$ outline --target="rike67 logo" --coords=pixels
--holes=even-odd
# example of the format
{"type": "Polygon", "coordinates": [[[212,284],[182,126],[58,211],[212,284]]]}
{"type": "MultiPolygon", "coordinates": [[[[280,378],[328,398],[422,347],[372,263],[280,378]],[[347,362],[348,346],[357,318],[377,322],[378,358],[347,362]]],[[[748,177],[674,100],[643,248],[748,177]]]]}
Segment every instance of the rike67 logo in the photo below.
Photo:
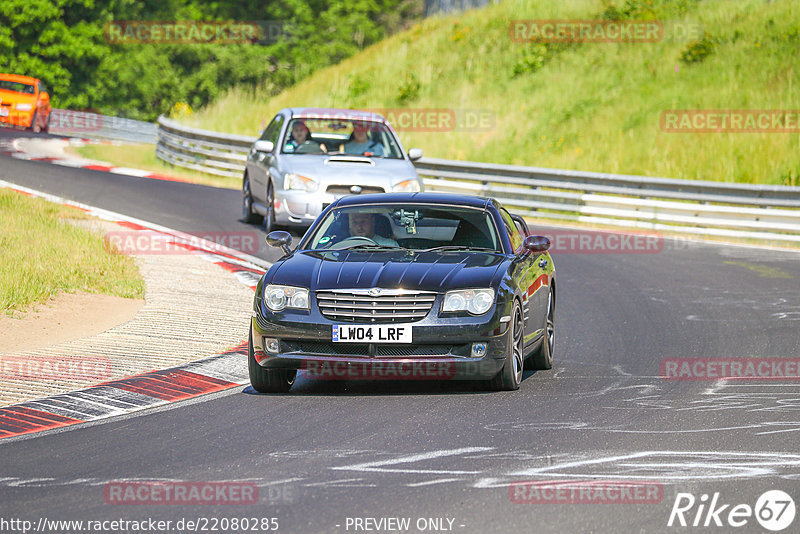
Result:
{"type": "Polygon", "coordinates": [[[795,503],[791,496],[780,490],[771,490],[762,494],[757,500],[754,507],[744,503],[735,505],[727,503],[720,497],[720,493],[716,492],[711,496],[703,493],[698,500],[692,493],[677,493],[667,524],[668,528],[674,526],[683,527],[723,527],[727,529],[741,527],[749,524],[753,518],[765,529],[775,532],[784,530],[794,522],[796,511],[795,503]]]}

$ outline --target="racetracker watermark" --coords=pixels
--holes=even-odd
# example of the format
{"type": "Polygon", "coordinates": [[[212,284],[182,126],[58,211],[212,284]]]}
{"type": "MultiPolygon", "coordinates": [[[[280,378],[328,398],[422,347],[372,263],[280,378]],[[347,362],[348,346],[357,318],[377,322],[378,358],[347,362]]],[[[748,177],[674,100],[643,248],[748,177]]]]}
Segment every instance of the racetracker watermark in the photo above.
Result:
{"type": "Polygon", "coordinates": [[[800,358],[752,358],[742,357],[740,358],[670,358],[661,360],[660,365],[661,377],[667,380],[699,381],[725,379],[780,380],[795,380],[800,379],[800,358]]]}
{"type": "Polygon", "coordinates": [[[651,43],[663,40],[664,36],[664,26],[662,22],[657,20],[637,21],[618,21],[604,20],[541,19],[537,20],[512,20],[509,27],[509,34],[512,41],[517,42],[562,43],[651,43]]]}
{"type": "Polygon", "coordinates": [[[604,231],[569,230],[546,231],[542,234],[551,241],[550,253],[569,254],[656,254],[663,252],[665,247],[665,239],[660,233],[646,232],[630,232],[620,233],[604,231]]]}
{"type": "Polygon", "coordinates": [[[517,504],[656,504],[662,501],[664,493],[662,483],[645,481],[605,480],[571,481],[557,480],[559,481],[532,481],[514,482],[509,485],[508,494],[510,501],[517,504]]]}
{"type": "Polygon", "coordinates": [[[106,357],[95,357],[91,356],[79,357],[74,356],[68,357],[40,357],[0,356],[0,379],[15,380],[69,380],[84,381],[89,380],[96,381],[108,379],[111,375],[112,367],[111,360],[106,357]]]}
{"type": "Polygon", "coordinates": [[[104,117],[95,113],[79,111],[75,111],[59,109],[52,109],[50,116],[50,130],[55,131],[86,132],[93,132],[98,131],[104,127],[104,117]]]}
{"type": "Polygon", "coordinates": [[[450,380],[456,378],[456,367],[453,363],[447,362],[356,362],[330,361],[305,361],[301,367],[306,373],[309,378],[320,380],[450,380]]]}
{"type": "Polygon", "coordinates": [[[494,129],[496,122],[496,116],[493,111],[484,109],[448,108],[376,108],[363,110],[381,115],[398,131],[417,132],[484,132],[494,129]]]}
{"type": "Polygon", "coordinates": [[[103,30],[105,40],[111,44],[265,44],[273,43],[286,34],[285,25],[279,21],[163,21],[130,20],[126,21],[112,21],[105,24],[103,30]]]}
{"type": "Polygon", "coordinates": [[[113,231],[105,234],[104,239],[108,248],[117,252],[132,255],[158,255],[189,254],[204,250],[215,250],[223,247],[251,254],[256,253],[259,248],[259,234],[251,231],[233,232],[199,232],[195,235],[187,235],[175,236],[147,230],[140,231],[113,231]]]}
{"type": "Polygon", "coordinates": [[[660,116],[660,129],[668,133],[800,133],[800,109],[779,109],[765,110],[743,109],[683,109],[663,110],[660,116]]]}
{"type": "Polygon", "coordinates": [[[119,505],[250,505],[259,503],[259,489],[254,482],[218,481],[114,481],[104,484],[104,499],[107,504],[119,505]]]}

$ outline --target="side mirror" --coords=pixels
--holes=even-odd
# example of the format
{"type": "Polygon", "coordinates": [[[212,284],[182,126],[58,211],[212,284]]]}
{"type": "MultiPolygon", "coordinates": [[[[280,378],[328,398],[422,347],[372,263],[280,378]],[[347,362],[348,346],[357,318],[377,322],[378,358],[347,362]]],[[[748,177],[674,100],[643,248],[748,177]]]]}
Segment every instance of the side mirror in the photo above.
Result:
{"type": "Polygon", "coordinates": [[[510,214],[513,221],[519,225],[520,229],[524,231],[523,235],[527,236],[531,235],[526,222],[521,216],[514,214],[510,214]]]}
{"type": "Polygon", "coordinates": [[[411,148],[408,152],[408,156],[411,161],[415,161],[421,159],[423,155],[423,153],[422,149],[416,148],[411,148]]]}
{"type": "Polygon", "coordinates": [[[551,244],[550,240],[544,236],[539,236],[533,235],[525,238],[524,244],[524,248],[531,252],[536,253],[541,253],[545,252],[550,248],[551,244]]]}
{"type": "Polygon", "coordinates": [[[274,148],[274,143],[271,141],[259,140],[254,143],[253,148],[256,152],[262,152],[269,153],[273,152],[274,148]]]}
{"type": "Polygon", "coordinates": [[[290,247],[292,240],[290,232],[278,230],[269,233],[266,237],[266,241],[269,246],[276,247],[281,247],[287,256],[291,251],[289,247],[290,247]]]}

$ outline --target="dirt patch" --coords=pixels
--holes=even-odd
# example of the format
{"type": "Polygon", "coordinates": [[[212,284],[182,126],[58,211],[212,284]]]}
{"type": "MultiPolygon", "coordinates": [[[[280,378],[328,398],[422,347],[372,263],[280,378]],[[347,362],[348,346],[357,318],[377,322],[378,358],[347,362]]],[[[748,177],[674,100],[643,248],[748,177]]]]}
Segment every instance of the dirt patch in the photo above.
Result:
{"type": "Polygon", "coordinates": [[[20,318],[15,318],[0,314],[0,353],[6,353],[37,349],[72,340],[79,339],[98,334],[133,319],[146,302],[142,299],[129,299],[120,297],[82,292],[75,293],[61,293],[45,302],[36,305],[20,318]]]}

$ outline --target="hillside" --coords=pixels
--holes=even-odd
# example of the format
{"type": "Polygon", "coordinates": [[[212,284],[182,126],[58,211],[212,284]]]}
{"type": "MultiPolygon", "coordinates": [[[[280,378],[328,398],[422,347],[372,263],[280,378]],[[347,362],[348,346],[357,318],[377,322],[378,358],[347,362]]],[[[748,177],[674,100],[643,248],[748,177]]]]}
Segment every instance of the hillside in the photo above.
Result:
{"type": "Polygon", "coordinates": [[[377,109],[445,110],[456,118],[481,116],[487,125],[471,131],[400,131],[405,147],[422,147],[426,156],[584,170],[693,179],[793,185],[800,183],[800,133],[668,133],[660,125],[662,112],[674,109],[800,109],[800,6],[795,0],[582,0],[555,2],[547,0],[506,0],[496,5],[450,17],[435,17],[380,42],[337,65],[321,70],[276,96],[236,89],[183,122],[214,130],[256,135],[278,109],[291,106],[328,106],[377,109]],[[508,29],[513,20],[602,20],[653,20],[663,24],[663,37],[654,42],[552,43],[514,42],[508,29]],[[693,39],[677,34],[682,31],[694,32],[693,39]]]}

